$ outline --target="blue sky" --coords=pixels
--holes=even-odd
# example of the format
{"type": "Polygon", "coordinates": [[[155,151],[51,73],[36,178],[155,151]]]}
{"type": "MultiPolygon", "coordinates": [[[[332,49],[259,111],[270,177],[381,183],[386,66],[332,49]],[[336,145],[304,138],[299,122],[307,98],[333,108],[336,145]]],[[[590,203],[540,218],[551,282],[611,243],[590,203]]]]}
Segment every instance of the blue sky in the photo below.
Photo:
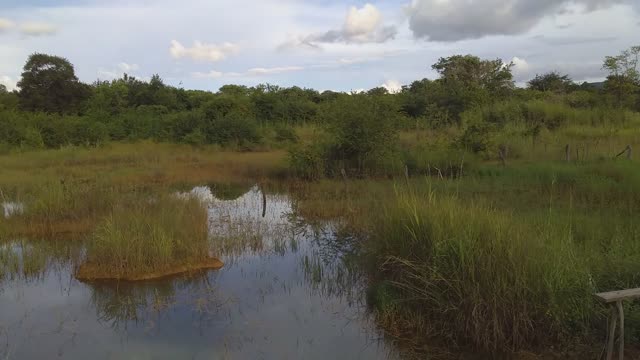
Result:
{"type": "Polygon", "coordinates": [[[3,0],[0,4],[0,83],[14,87],[27,56],[36,51],[67,57],[75,66],[78,75],[85,83],[119,77],[125,72],[145,79],[157,72],[168,83],[194,89],[215,90],[225,84],[254,85],[264,83],[346,91],[364,89],[384,85],[392,89],[418,79],[435,76],[430,67],[439,57],[470,53],[486,58],[498,58],[515,63],[514,73],[519,84],[544,71],[557,70],[570,75],[576,80],[600,80],[605,76],[601,69],[602,59],[640,42],[640,3],[636,0],[411,0],[391,1],[271,0],[127,0],[104,1],[86,0],[3,0]]]}

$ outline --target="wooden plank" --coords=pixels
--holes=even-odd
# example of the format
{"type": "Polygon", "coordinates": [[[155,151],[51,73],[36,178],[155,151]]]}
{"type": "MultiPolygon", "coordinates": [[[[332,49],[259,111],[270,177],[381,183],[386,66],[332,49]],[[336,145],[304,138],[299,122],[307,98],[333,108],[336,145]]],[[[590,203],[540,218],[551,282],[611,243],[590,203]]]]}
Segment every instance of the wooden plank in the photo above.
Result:
{"type": "Polygon", "coordinates": [[[598,300],[604,303],[610,303],[615,302],[621,300],[629,299],[640,298],[640,288],[636,288],[634,289],[630,289],[617,291],[598,293],[594,295],[598,300]]]}

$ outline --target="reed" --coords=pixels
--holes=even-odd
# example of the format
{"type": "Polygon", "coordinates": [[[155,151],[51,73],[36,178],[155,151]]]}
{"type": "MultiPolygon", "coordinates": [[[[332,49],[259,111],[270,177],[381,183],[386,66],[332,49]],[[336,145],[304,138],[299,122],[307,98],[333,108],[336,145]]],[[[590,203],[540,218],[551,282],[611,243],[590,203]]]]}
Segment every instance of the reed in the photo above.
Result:
{"type": "Polygon", "coordinates": [[[204,268],[218,268],[222,266],[221,261],[209,257],[208,224],[207,212],[200,201],[194,198],[182,199],[169,196],[142,198],[135,202],[130,202],[118,205],[98,226],[88,242],[86,261],[78,270],[77,277],[83,279],[112,279],[141,280],[204,268]]]}

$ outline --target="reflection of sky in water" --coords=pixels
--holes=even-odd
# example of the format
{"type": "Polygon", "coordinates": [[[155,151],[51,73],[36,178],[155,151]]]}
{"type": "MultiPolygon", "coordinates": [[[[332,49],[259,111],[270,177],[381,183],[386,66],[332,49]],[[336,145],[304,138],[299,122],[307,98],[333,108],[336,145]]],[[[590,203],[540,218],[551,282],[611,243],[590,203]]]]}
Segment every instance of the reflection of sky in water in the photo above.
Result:
{"type": "Polygon", "coordinates": [[[174,359],[178,358],[211,359],[359,359],[394,358],[395,354],[383,340],[367,316],[361,292],[358,285],[342,288],[330,278],[338,272],[339,257],[326,249],[335,237],[330,227],[318,230],[291,222],[291,207],[286,195],[267,195],[267,214],[262,219],[262,195],[257,187],[235,200],[225,201],[216,199],[206,187],[193,190],[209,207],[211,232],[218,236],[234,232],[233,224],[257,227],[265,243],[261,250],[221,258],[227,265],[222,269],[193,277],[139,284],[82,284],[72,277],[71,265],[46,272],[38,279],[6,280],[0,287],[0,358],[21,359],[67,358],[76,359],[174,359]],[[314,281],[304,266],[305,258],[322,267],[325,278],[314,281]]]}
{"type": "Polygon", "coordinates": [[[4,216],[6,218],[8,218],[14,215],[18,215],[23,213],[24,211],[24,205],[20,203],[12,202],[3,202],[2,205],[4,216]]]}

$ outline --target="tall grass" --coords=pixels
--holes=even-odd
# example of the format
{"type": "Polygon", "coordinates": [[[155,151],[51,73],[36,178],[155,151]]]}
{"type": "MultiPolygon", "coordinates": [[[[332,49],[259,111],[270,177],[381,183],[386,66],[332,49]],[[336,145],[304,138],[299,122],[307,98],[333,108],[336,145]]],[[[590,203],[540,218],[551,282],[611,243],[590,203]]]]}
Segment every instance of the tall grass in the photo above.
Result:
{"type": "MultiPolygon", "coordinates": [[[[561,342],[569,337],[588,338],[599,326],[603,309],[592,301],[591,294],[624,286],[640,287],[640,264],[639,227],[627,218],[610,224],[599,232],[594,227],[582,228],[592,217],[577,218],[541,212],[533,216],[498,210],[478,202],[461,201],[451,196],[399,191],[395,200],[385,206],[385,210],[373,215],[370,238],[364,247],[373,278],[371,297],[388,327],[414,328],[419,334],[449,340],[452,344],[465,345],[488,351],[510,351],[533,347],[550,341],[561,342]]],[[[637,318],[636,310],[631,309],[631,318],[637,318]]]]}
{"type": "Polygon", "coordinates": [[[157,273],[161,274],[170,273],[173,269],[200,264],[209,258],[208,219],[206,210],[197,199],[180,199],[168,196],[157,198],[149,198],[115,207],[113,211],[97,228],[87,244],[87,256],[86,263],[79,271],[80,278],[135,278],[157,273]]]}

